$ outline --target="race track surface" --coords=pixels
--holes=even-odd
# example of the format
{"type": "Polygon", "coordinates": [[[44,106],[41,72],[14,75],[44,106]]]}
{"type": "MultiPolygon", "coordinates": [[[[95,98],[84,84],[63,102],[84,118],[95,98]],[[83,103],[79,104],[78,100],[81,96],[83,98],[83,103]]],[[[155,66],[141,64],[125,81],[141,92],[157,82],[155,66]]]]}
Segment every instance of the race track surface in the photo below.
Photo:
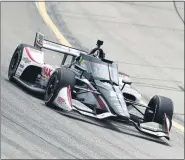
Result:
{"type": "MultiPolygon", "coordinates": [[[[36,31],[41,31],[49,40],[58,41],[42,19],[38,11],[34,2],[3,2],[1,5],[1,158],[87,158],[151,158],[166,158],[175,159],[184,157],[184,134],[173,126],[171,134],[171,142],[164,139],[157,139],[141,134],[134,128],[125,124],[98,121],[74,113],[68,114],[60,113],[55,110],[46,107],[41,99],[29,93],[18,86],[9,82],[7,79],[8,67],[12,54],[19,43],[24,43],[33,44],[36,31]]],[[[142,5],[97,3],[56,3],[47,3],[48,12],[53,20],[72,45],[80,47],[93,48],[99,35],[101,39],[105,41],[104,47],[108,57],[117,60],[140,64],[164,66],[171,66],[171,71],[169,68],[153,67],[147,68],[139,66],[120,63],[123,72],[129,72],[131,76],[155,78],[168,80],[161,85],[166,84],[172,90],[167,90],[153,89],[136,85],[140,89],[150,97],[158,91],[162,94],[174,97],[175,104],[178,104],[175,110],[177,114],[184,114],[183,110],[184,106],[183,91],[176,90],[178,85],[184,85],[183,72],[184,67],[183,40],[183,27],[182,23],[174,9],[173,12],[170,4],[166,6],[157,4],[146,4],[153,7],[147,7],[142,5]],[[141,23],[144,24],[147,20],[151,20],[148,25],[154,26],[161,24],[157,27],[141,27],[141,25],[129,25],[131,16],[135,24],[141,23]],[[157,6],[158,10],[153,17],[147,17],[155,10],[157,6]],[[166,18],[164,23],[164,18],[166,14],[170,15],[171,20],[166,18]],[[172,67],[179,68],[174,71],[172,67]],[[161,16],[161,21],[156,18],[161,16]],[[144,17],[140,22],[140,17],[144,17]],[[132,35],[128,33],[132,31],[132,35]],[[140,44],[136,43],[140,40],[140,44]]],[[[46,55],[46,61],[52,64],[59,63],[59,55],[54,55],[48,52],[46,55]]],[[[155,85],[163,83],[155,81],[155,85]]]]}

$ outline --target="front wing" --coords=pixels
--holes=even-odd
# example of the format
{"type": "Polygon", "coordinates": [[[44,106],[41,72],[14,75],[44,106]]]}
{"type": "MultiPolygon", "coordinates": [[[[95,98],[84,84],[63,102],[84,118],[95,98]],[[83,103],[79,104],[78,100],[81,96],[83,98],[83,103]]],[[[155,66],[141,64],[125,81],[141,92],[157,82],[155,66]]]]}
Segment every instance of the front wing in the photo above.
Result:
{"type": "Polygon", "coordinates": [[[169,121],[167,117],[165,115],[165,120],[163,125],[159,124],[155,122],[151,122],[137,123],[132,120],[128,118],[118,116],[111,113],[110,111],[99,114],[96,114],[93,109],[91,109],[79,101],[74,99],[72,99],[71,94],[70,86],[69,86],[61,89],[54,101],[54,104],[61,108],[65,111],[70,111],[74,110],[80,113],[81,114],[91,117],[99,119],[103,119],[113,117],[120,121],[125,122],[125,121],[131,124],[139,131],[143,133],[158,137],[164,137],[169,140],[169,121]]]}

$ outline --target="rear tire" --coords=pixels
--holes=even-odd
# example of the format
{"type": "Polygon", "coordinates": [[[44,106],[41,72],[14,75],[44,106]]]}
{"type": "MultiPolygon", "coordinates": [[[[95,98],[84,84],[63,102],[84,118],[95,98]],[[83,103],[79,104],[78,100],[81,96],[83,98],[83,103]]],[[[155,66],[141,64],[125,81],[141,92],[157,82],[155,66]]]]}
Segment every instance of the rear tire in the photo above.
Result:
{"type": "Polygon", "coordinates": [[[50,78],[49,80],[45,91],[44,100],[46,106],[52,106],[53,102],[57,96],[59,91],[62,89],[60,88],[67,87],[69,84],[71,88],[71,91],[74,87],[76,83],[75,74],[70,70],[66,68],[62,67],[63,68],[57,68],[50,78]]]}
{"type": "Polygon", "coordinates": [[[153,121],[158,123],[160,124],[164,124],[164,116],[165,112],[170,121],[170,126],[169,130],[171,129],[172,123],[173,111],[174,109],[172,100],[168,98],[161,96],[155,95],[157,96],[155,96],[150,100],[148,106],[150,107],[148,108],[147,108],[145,112],[144,119],[145,122],[149,122],[153,121]]]}

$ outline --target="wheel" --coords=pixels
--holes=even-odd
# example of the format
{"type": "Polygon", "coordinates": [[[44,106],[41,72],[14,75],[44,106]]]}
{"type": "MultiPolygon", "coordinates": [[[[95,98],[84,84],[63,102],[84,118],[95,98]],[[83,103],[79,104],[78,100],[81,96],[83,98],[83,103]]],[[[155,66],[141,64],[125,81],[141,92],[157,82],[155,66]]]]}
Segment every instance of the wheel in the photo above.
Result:
{"type": "Polygon", "coordinates": [[[74,87],[76,83],[75,74],[70,70],[66,68],[62,68],[64,67],[60,68],[57,68],[50,78],[47,85],[45,92],[44,99],[46,106],[52,106],[52,104],[55,98],[57,97],[58,93],[59,92],[61,88],[66,87],[69,85],[70,85],[71,89],[71,91],[74,87]]]}
{"type": "Polygon", "coordinates": [[[145,122],[149,122],[153,121],[158,123],[160,124],[164,124],[164,116],[165,112],[170,121],[170,128],[168,129],[171,129],[172,123],[173,111],[174,109],[172,100],[168,98],[161,96],[155,95],[157,96],[155,96],[150,100],[148,106],[150,107],[148,108],[147,108],[145,112],[144,119],[145,122]]]}
{"type": "Polygon", "coordinates": [[[13,81],[13,77],[15,74],[21,60],[22,56],[22,52],[21,48],[23,47],[19,46],[18,46],[15,51],[12,57],[9,65],[8,76],[9,81],[13,81]]]}
{"type": "Polygon", "coordinates": [[[30,45],[24,44],[20,44],[16,49],[14,52],[14,53],[12,57],[9,65],[8,76],[9,81],[13,81],[13,76],[15,76],[16,71],[22,58],[23,50],[25,47],[28,47],[38,50],[38,49],[30,45]]]}

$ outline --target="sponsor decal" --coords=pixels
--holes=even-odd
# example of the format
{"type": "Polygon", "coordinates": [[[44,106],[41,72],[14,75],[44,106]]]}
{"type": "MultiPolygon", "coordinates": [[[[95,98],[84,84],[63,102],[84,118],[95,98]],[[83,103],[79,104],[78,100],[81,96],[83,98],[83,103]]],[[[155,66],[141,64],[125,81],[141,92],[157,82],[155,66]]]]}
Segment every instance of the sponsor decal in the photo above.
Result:
{"type": "Polygon", "coordinates": [[[45,77],[50,77],[51,75],[52,69],[51,68],[43,67],[42,71],[42,75],[45,77]]]}
{"type": "Polygon", "coordinates": [[[24,68],[24,65],[22,64],[20,64],[20,68],[24,68]]]}
{"type": "Polygon", "coordinates": [[[145,124],[143,128],[146,129],[154,131],[161,131],[162,133],[162,129],[160,128],[155,128],[151,126],[146,125],[145,124]]]}
{"type": "MultiPolygon", "coordinates": [[[[36,58],[35,60],[35,56],[32,56],[34,55],[30,53],[36,53],[36,50],[32,49],[32,52],[29,47],[25,47],[26,52],[29,57],[30,60],[36,63],[40,64],[42,62],[37,62],[38,59],[36,58]]],[[[40,59],[39,56],[38,58],[40,59]]]]}
{"type": "Polygon", "coordinates": [[[28,59],[30,58],[24,57],[23,56],[22,61],[24,61],[24,63],[31,63],[31,60],[28,59]]]}
{"type": "Polygon", "coordinates": [[[61,45],[53,42],[45,41],[44,40],[45,45],[50,45],[48,47],[52,49],[59,50],[59,51],[63,51],[64,53],[64,51],[70,53],[70,52],[75,55],[78,56],[79,53],[84,51],[80,51],[76,49],[70,48],[71,47],[61,45]]]}
{"type": "Polygon", "coordinates": [[[60,48],[58,49],[62,48],[62,46],[58,44],[52,42],[46,41],[44,41],[45,44],[50,45],[53,47],[60,48]]]}
{"type": "Polygon", "coordinates": [[[38,32],[36,39],[37,46],[38,45],[41,47],[43,44],[44,35],[43,35],[39,33],[38,32]]]}
{"type": "Polygon", "coordinates": [[[57,102],[62,105],[62,104],[66,104],[65,99],[61,97],[58,97],[57,102]]]}
{"type": "Polygon", "coordinates": [[[40,54],[44,52],[31,48],[29,48],[30,51],[35,53],[39,53],[40,54]]]}
{"type": "Polygon", "coordinates": [[[83,58],[80,62],[81,65],[84,64],[85,60],[83,58]]]}

